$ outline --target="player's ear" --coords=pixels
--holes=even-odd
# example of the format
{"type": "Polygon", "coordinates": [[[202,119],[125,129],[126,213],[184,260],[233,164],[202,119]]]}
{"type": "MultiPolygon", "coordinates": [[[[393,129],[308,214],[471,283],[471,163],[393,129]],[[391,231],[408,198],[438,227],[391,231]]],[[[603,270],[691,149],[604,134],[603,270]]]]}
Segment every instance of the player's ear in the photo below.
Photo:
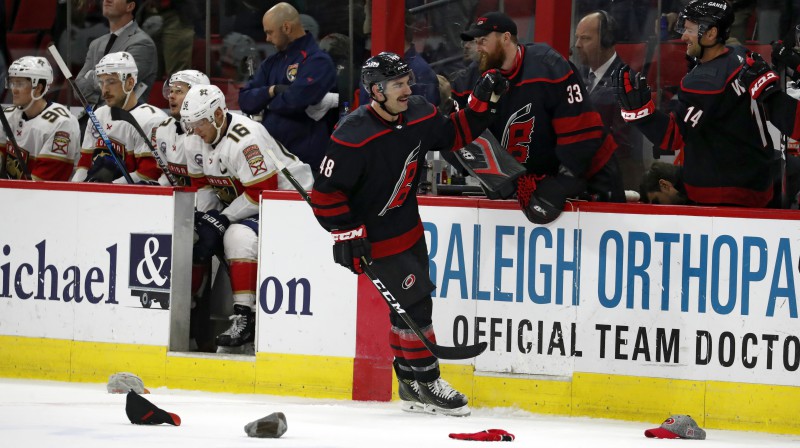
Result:
{"type": "Polygon", "coordinates": [[[382,101],[386,98],[382,98],[383,94],[382,95],[381,90],[378,84],[376,83],[371,86],[372,99],[373,98],[374,98],[378,101],[382,101]]]}
{"type": "Polygon", "coordinates": [[[719,31],[717,27],[710,27],[712,28],[708,29],[704,35],[709,37],[708,38],[711,40],[716,41],[718,36],[719,31]]]}

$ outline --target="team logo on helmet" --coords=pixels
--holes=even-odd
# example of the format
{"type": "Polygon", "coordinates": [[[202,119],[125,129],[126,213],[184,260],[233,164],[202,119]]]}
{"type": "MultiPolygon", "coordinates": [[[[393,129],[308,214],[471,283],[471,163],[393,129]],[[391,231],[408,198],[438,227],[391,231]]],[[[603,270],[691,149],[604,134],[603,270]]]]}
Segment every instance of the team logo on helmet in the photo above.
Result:
{"type": "Polygon", "coordinates": [[[299,64],[296,63],[291,65],[287,68],[286,75],[287,79],[291,82],[293,82],[296,78],[297,73],[299,65],[299,64]]]}
{"type": "Polygon", "coordinates": [[[206,89],[202,89],[199,91],[199,95],[202,96],[207,96],[208,94],[208,90],[206,89]]]}

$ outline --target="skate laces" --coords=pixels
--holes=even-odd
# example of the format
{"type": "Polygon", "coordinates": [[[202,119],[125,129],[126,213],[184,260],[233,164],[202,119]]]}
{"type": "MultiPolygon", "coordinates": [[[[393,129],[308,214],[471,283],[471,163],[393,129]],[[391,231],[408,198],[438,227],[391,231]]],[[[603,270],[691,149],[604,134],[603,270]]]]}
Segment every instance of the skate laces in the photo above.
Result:
{"type": "Polygon", "coordinates": [[[233,314],[228,318],[233,321],[230,328],[223,333],[223,335],[227,335],[237,337],[243,332],[247,325],[248,321],[247,322],[248,316],[239,314],[233,314]]]}
{"type": "Polygon", "coordinates": [[[428,387],[431,392],[437,396],[446,399],[450,399],[461,394],[456,390],[446,381],[440,378],[428,384],[428,387]]]}

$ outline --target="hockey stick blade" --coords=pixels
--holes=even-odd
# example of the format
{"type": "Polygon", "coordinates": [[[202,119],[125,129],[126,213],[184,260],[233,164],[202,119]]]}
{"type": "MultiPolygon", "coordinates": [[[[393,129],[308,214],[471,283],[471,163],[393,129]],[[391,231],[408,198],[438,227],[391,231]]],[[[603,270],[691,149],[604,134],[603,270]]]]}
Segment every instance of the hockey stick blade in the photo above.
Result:
{"type": "Polygon", "coordinates": [[[137,132],[144,139],[145,143],[155,159],[156,163],[165,175],[171,186],[177,186],[178,182],[173,173],[170,171],[166,162],[163,158],[161,153],[154,147],[150,139],[130,112],[124,109],[117,107],[110,107],[110,113],[112,120],[126,122],[132,125],[137,132]]]}
{"type": "Polygon", "coordinates": [[[117,166],[121,171],[127,183],[132,184],[134,183],[123,161],[118,155],[114,149],[112,144],[95,114],[91,106],[83,94],[73,80],[73,76],[66,63],[58,51],[55,45],[51,43],[48,47],[48,50],[59,67],[76,96],[89,117],[90,121],[105,144],[112,158],[117,166]]]}
{"type": "Polygon", "coordinates": [[[487,349],[488,342],[481,342],[473,345],[457,346],[452,347],[448,346],[442,346],[434,343],[427,338],[418,326],[407,314],[400,304],[394,297],[388,289],[380,280],[364,258],[362,257],[361,268],[376,288],[391,310],[402,319],[419,338],[428,349],[435,357],[440,359],[457,360],[474,358],[487,349]]]}

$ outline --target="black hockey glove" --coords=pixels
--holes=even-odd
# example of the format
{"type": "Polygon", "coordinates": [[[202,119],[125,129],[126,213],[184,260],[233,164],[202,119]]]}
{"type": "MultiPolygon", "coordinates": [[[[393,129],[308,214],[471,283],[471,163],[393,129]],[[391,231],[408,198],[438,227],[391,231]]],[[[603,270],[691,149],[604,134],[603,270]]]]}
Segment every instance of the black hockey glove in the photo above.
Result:
{"type": "Polygon", "coordinates": [[[194,230],[197,236],[193,251],[193,262],[196,264],[203,264],[209,261],[213,255],[223,249],[223,236],[230,223],[229,219],[216,210],[211,210],[207,212],[195,212],[195,217],[194,230]]]}
{"type": "Polygon", "coordinates": [[[655,110],[655,106],[652,100],[651,92],[646,79],[642,74],[634,72],[629,66],[624,65],[612,73],[612,84],[616,98],[621,110],[621,115],[626,122],[630,122],[638,120],[652,114],[655,110]]]}
{"type": "Polygon", "coordinates": [[[371,245],[367,238],[367,232],[365,226],[361,225],[360,227],[349,230],[339,230],[331,232],[334,240],[333,253],[333,258],[336,263],[349,269],[356,274],[360,274],[364,271],[361,266],[362,262],[361,258],[364,257],[368,264],[372,264],[371,251],[371,245]]]}
{"type": "Polygon", "coordinates": [[[566,204],[567,194],[555,177],[543,176],[538,176],[530,174],[526,174],[518,179],[517,188],[517,199],[522,211],[530,222],[541,225],[549,223],[557,219],[566,204]]]}
{"type": "Polygon", "coordinates": [[[496,103],[499,99],[509,88],[509,81],[497,70],[493,69],[485,72],[476,84],[470,97],[468,103],[469,108],[476,112],[486,112],[489,108],[489,103],[496,103]]]}
{"type": "Polygon", "coordinates": [[[794,72],[792,77],[796,82],[796,78],[800,78],[800,54],[780,40],[771,42],[772,50],[772,60],[775,65],[780,65],[790,69],[794,72]]]}
{"type": "Polygon", "coordinates": [[[92,165],[87,173],[86,182],[92,182],[109,183],[122,176],[122,173],[112,156],[106,151],[100,151],[94,156],[92,165]]]}
{"type": "Polygon", "coordinates": [[[746,58],[738,76],[739,82],[747,89],[751,97],[760,103],[764,101],[771,95],[780,91],[779,81],[780,77],[774,72],[766,61],[757,53],[750,53],[746,58]]]}
{"type": "Polygon", "coordinates": [[[145,185],[158,186],[160,185],[158,181],[154,180],[140,180],[135,183],[138,185],[145,185]]]}

